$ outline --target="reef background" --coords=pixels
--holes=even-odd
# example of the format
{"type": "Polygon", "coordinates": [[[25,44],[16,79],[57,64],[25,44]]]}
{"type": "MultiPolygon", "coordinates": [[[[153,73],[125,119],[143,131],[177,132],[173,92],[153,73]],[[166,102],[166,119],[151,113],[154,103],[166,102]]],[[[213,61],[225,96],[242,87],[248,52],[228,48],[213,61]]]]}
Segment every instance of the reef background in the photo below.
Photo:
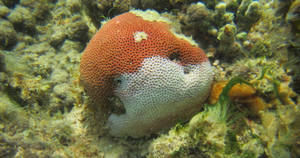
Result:
{"type": "MultiPolygon", "coordinates": [[[[0,0],[0,144],[0,157],[139,157],[296,157],[300,157],[300,105],[299,101],[300,87],[300,0],[261,0],[257,1],[247,0],[216,0],[212,1],[174,0],[58,0],[0,0]],[[253,84],[257,90],[256,94],[263,102],[253,101],[254,114],[240,117],[235,123],[239,128],[227,121],[233,114],[225,114],[213,113],[219,109],[211,109],[207,106],[205,110],[196,115],[189,124],[179,124],[168,133],[162,134],[154,134],[148,137],[139,139],[127,138],[116,138],[108,135],[105,125],[107,115],[95,106],[85,94],[79,82],[79,70],[81,54],[94,33],[101,27],[101,22],[131,9],[154,9],[173,21],[177,32],[192,37],[206,53],[209,57],[215,72],[214,81],[229,80],[236,76],[240,76],[245,80],[253,84]],[[264,107],[264,112],[255,113],[260,106],[264,107]]],[[[227,101],[218,104],[234,104],[241,109],[246,103],[231,103],[227,101]]]]}

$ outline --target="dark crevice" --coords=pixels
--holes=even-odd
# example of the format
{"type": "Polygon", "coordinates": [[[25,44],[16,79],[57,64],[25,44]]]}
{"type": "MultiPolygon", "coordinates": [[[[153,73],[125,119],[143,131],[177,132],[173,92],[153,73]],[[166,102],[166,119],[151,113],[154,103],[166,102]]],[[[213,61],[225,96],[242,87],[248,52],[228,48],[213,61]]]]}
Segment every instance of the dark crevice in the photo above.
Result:
{"type": "Polygon", "coordinates": [[[122,83],[122,82],[121,78],[118,77],[114,79],[114,82],[116,86],[120,86],[122,83]]]}
{"type": "Polygon", "coordinates": [[[176,62],[180,62],[180,52],[176,52],[171,54],[170,53],[169,59],[172,61],[176,62]]]}
{"type": "Polygon", "coordinates": [[[184,74],[189,74],[191,70],[191,68],[189,67],[184,67],[184,74]]]}
{"type": "Polygon", "coordinates": [[[125,114],[126,112],[126,110],[124,106],[122,101],[116,96],[114,96],[109,99],[110,101],[111,112],[118,115],[125,114]]]}

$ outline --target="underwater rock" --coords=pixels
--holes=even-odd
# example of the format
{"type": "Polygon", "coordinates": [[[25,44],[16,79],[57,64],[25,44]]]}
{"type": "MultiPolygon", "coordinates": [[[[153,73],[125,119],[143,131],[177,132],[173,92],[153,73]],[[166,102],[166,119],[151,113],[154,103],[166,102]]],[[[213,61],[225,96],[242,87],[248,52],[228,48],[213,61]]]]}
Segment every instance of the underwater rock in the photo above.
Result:
{"type": "Polygon", "coordinates": [[[217,37],[220,41],[220,43],[228,43],[230,44],[234,42],[235,41],[235,37],[237,30],[235,25],[229,24],[227,24],[219,30],[218,37],[217,37]]]}
{"type": "Polygon", "coordinates": [[[186,11],[186,15],[187,17],[188,18],[184,19],[185,23],[191,25],[189,22],[193,24],[196,23],[200,23],[202,24],[201,27],[205,27],[207,25],[212,25],[210,24],[206,24],[205,26],[205,23],[210,22],[212,20],[213,14],[212,16],[213,11],[207,8],[205,3],[201,2],[197,2],[199,3],[193,3],[189,5],[186,11]],[[206,22],[201,22],[204,21],[206,22]]]}
{"type": "Polygon", "coordinates": [[[95,0],[98,8],[102,11],[103,14],[109,14],[111,13],[116,15],[119,14],[130,11],[132,9],[154,9],[160,12],[161,11],[165,11],[166,8],[171,8],[171,6],[176,5],[176,2],[167,1],[153,0],[120,0],[122,1],[114,0],[110,1],[104,0],[95,0]]]}
{"type": "Polygon", "coordinates": [[[247,32],[241,31],[243,32],[241,32],[237,34],[236,35],[236,40],[241,41],[239,42],[243,42],[247,40],[247,34],[248,36],[247,32]]]}
{"type": "Polygon", "coordinates": [[[300,0],[295,0],[297,1],[294,1],[291,5],[286,17],[287,20],[292,21],[296,21],[300,20],[300,0]]]}
{"type": "Polygon", "coordinates": [[[117,136],[123,136],[128,135],[134,137],[141,137],[152,133],[157,132],[172,126],[180,119],[184,120],[188,119],[200,109],[208,94],[211,85],[213,73],[209,61],[205,54],[197,45],[194,41],[182,35],[172,32],[171,28],[168,24],[170,20],[160,16],[156,11],[148,10],[144,12],[138,10],[134,10],[130,12],[120,15],[105,23],[92,39],[83,54],[81,61],[81,81],[87,92],[100,108],[112,108],[113,105],[109,102],[111,98],[118,98],[125,108],[125,114],[111,114],[108,120],[108,125],[110,129],[110,134],[117,136]]]}
{"type": "Polygon", "coordinates": [[[29,6],[33,5],[34,2],[35,4],[36,0],[20,0],[20,5],[25,6],[29,6]]]}
{"type": "Polygon", "coordinates": [[[36,26],[35,19],[28,9],[19,5],[17,5],[7,17],[10,22],[14,24],[14,28],[18,31],[21,31],[30,34],[34,34],[34,33],[36,30],[36,26]]]}
{"type": "Polygon", "coordinates": [[[244,143],[250,141],[250,140],[259,138],[264,149],[265,154],[270,157],[297,157],[299,154],[299,150],[297,149],[299,145],[299,136],[300,132],[298,127],[300,122],[299,118],[300,114],[299,110],[296,106],[292,105],[285,106],[281,106],[277,107],[276,112],[268,111],[261,113],[261,124],[256,123],[252,121],[248,121],[247,123],[251,129],[251,135],[249,139],[244,139],[244,143]]]}
{"type": "Polygon", "coordinates": [[[291,98],[297,98],[297,94],[295,93],[291,87],[289,87],[289,82],[282,82],[278,88],[277,96],[278,94],[278,99],[280,99],[280,103],[281,101],[283,105],[291,105],[295,106],[296,104],[294,100],[291,98]]]}
{"type": "Polygon", "coordinates": [[[59,69],[55,69],[52,73],[50,77],[51,81],[52,82],[56,84],[59,83],[64,83],[68,81],[69,74],[68,73],[66,70],[59,69]]]}
{"type": "Polygon", "coordinates": [[[70,0],[69,2],[68,0],[67,6],[72,13],[74,14],[75,13],[79,13],[81,11],[82,7],[82,5],[83,5],[81,0],[70,0]]]}
{"type": "Polygon", "coordinates": [[[253,24],[258,21],[262,14],[261,9],[261,4],[257,1],[247,0],[243,0],[241,4],[238,9],[236,17],[237,25],[239,33],[240,31],[244,31],[248,32],[250,29],[252,24],[253,24]]]}
{"type": "Polygon", "coordinates": [[[187,124],[179,123],[171,130],[166,134],[162,135],[151,143],[149,148],[150,152],[149,157],[159,157],[163,155],[162,157],[169,157],[173,156],[178,157],[189,157],[188,155],[192,152],[196,155],[201,155],[201,157],[242,157],[246,155],[249,157],[259,157],[265,155],[272,157],[277,157],[274,155],[279,155],[279,157],[297,157],[299,150],[293,150],[299,146],[299,137],[300,131],[298,127],[300,122],[299,119],[300,112],[297,106],[293,105],[278,106],[275,111],[261,111],[259,114],[261,120],[257,121],[251,120],[244,113],[239,113],[235,107],[228,101],[226,96],[232,87],[235,79],[232,79],[228,85],[224,89],[225,93],[222,92],[220,99],[215,105],[204,105],[204,111],[197,113],[187,124]]]}
{"type": "Polygon", "coordinates": [[[50,36],[48,41],[51,46],[55,48],[59,48],[65,40],[66,39],[68,35],[66,31],[66,26],[56,26],[53,33],[54,34],[50,34],[52,35],[50,36]]]}
{"type": "Polygon", "coordinates": [[[94,25],[98,28],[100,27],[100,21],[105,20],[109,18],[113,18],[115,16],[129,11],[133,9],[143,9],[141,10],[153,9],[159,12],[172,11],[177,12],[183,8],[186,7],[186,4],[191,3],[187,0],[168,0],[164,1],[156,0],[82,0],[83,4],[87,7],[87,11],[92,20],[94,25]]]}
{"type": "Polygon", "coordinates": [[[227,56],[234,56],[240,51],[241,47],[240,43],[236,42],[235,43],[237,28],[236,30],[236,26],[232,24],[227,24],[219,30],[217,38],[220,40],[218,48],[219,53],[225,54],[225,52],[227,56]]]}
{"type": "Polygon", "coordinates": [[[7,6],[1,5],[0,6],[0,17],[4,17],[7,16],[10,12],[9,8],[5,7],[7,6]]]}
{"type": "Polygon", "coordinates": [[[236,13],[240,4],[241,3],[237,0],[230,0],[226,2],[226,10],[229,12],[236,13]]]}
{"type": "Polygon", "coordinates": [[[192,27],[195,25],[199,27],[199,29],[204,30],[210,28],[212,24],[211,23],[212,15],[211,11],[207,9],[204,3],[200,2],[196,3],[192,3],[187,9],[187,15],[188,19],[186,23],[191,27],[192,27]]]}
{"type": "Polygon", "coordinates": [[[52,48],[51,47],[47,42],[40,42],[42,43],[34,44],[33,44],[22,50],[23,53],[30,54],[37,54],[41,55],[51,51],[54,49],[52,48]]]}
{"type": "Polygon", "coordinates": [[[140,8],[141,1],[139,0],[108,0],[110,1],[104,0],[82,0],[83,3],[87,8],[88,13],[92,20],[94,25],[98,28],[100,27],[101,21],[106,19],[108,18],[112,18],[116,15],[126,12],[130,11],[132,9],[136,9],[140,8]]]}
{"type": "Polygon", "coordinates": [[[9,78],[7,74],[1,71],[1,66],[0,69],[0,91],[4,91],[6,86],[7,86],[8,81],[9,83],[9,78]]]}
{"type": "Polygon", "coordinates": [[[255,22],[260,18],[261,14],[260,7],[260,3],[258,1],[254,1],[250,3],[245,13],[245,17],[250,20],[250,21],[254,23],[255,22]]]}
{"type": "Polygon", "coordinates": [[[294,28],[297,28],[295,29],[300,30],[300,0],[295,0],[297,1],[294,1],[291,5],[286,17],[286,20],[291,21],[292,25],[293,23],[294,28]]]}
{"type": "Polygon", "coordinates": [[[54,87],[53,88],[54,95],[55,95],[60,98],[62,99],[66,99],[67,101],[71,101],[71,102],[75,101],[73,99],[68,97],[69,96],[68,93],[70,93],[71,87],[69,84],[65,83],[60,83],[62,84],[58,84],[54,87]]]}
{"type": "Polygon", "coordinates": [[[80,41],[85,42],[87,42],[89,38],[88,33],[89,28],[86,24],[86,23],[82,21],[78,21],[73,23],[69,26],[68,30],[69,34],[68,32],[68,39],[80,41]]]}
{"type": "Polygon", "coordinates": [[[217,12],[219,14],[226,14],[226,3],[222,2],[220,4],[219,2],[216,6],[215,4],[215,12],[217,12]]]}
{"type": "Polygon", "coordinates": [[[166,7],[167,8],[170,8],[171,6],[170,0],[165,1],[155,0],[141,0],[141,8],[144,9],[154,9],[158,11],[164,11],[166,7]]]}
{"type": "Polygon", "coordinates": [[[204,20],[208,16],[210,12],[209,11],[206,7],[204,3],[200,2],[196,3],[195,5],[195,3],[191,4],[187,9],[187,15],[189,16],[189,20],[193,21],[204,20]]]}
{"type": "MultiPolygon", "coordinates": [[[[160,137],[150,144],[149,150],[150,152],[148,156],[150,158],[155,158],[162,157],[167,158],[176,156],[181,157],[188,157],[192,155],[193,154],[189,154],[189,152],[183,152],[181,151],[187,150],[194,147],[193,140],[189,135],[188,133],[174,130],[172,130],[167,134],[165,134],[160,137]]],[[[205,154],[195,151],[194,155],[201,156],[205,157],[205,154]]]]}
{"type": "Polygon", "coordinates": [[[33,2],[29,7],[31,12],[32,12],[32,16],[35,17],[36,24],[38,25],[45,24],[50,21],[53,15],[53,13],[52,15],[50,11],[51,5],[51,3],[47,2],[49,3],[37,3],[36,0],[34,4],[33,2]]]}
{"type": "Polygon", "coordinates": [[[67,38],[68,39],[75,41],[83,42],[87,42],[90,37],[89,31],[89,27],[88,26],[84,20],[82,20],[82,17],[78,15],[74,15],[73,17],[67,18],[61,23],[58,23],[60,24],[54,26],[51,30],[53,32],[49,38],[48,41],[51,46],[57,49],[61,47],[67,38]]]}
{"type": "Polygon", "coordinates": [[[53,113],[60,111],[60,112],[65,113],[63,112],[68,112],[74,105],[74,104],[76,101],[72,94],[73,87],[69,86],[71,85],[67,83],[61,83],[59,84],[55,84],[57,85],[53,87],[53,96],[50,98],[51,106],[50,108],[53,113]]]}
{"type": "Polygon", "coordinates": [[[234,17],[234,13],[228,12],[226,10],[226,3],[222,2],[220,3],[218,3],[215,7],[214,15],[213,19],[214,23],[218,29],[219,28],[222,27],[227,24],[233,24],[234,17]]]}
{"type": "Polygon", "coordinates": [[[136,0],[126,0],[118,1],[112,0],[114,1],[101,0],[97,0],[97,2],[96,3],[98,8],[103,11],[112,11],[116,13],[114,14],[118,14],[123,13],[128,11],[132,8],[134,8],[138,7],[139,2],[136,0]]]}
{"type": "Polygon", "coordinates": [[[5,57],[3,53],[1,51],[0,54],[0,72],[4,72],[5,68],[5,57]]]}
{"type": "MultiPolygon", "coordinates": [[[[233,153],[236,153],[236,144],[231,144],[228,137],[234,138],[234,134],[230,132],[232,129],[236,129],[240,127],[234,125],[239,121],[244,114],[238,114],[237,110],[229,101],[228,94],[229,90],[239,82],[240,78],[235,78],[230,81],[226,86],[220,97],[220,100],[216,104],[212,105],[204,105],[204,110],[195,115],[188,123],[179,123],[172,129],[168,133],[161,136],[155,140],[151,143],[149,148],[150,152],[149,156],[152,157],[188,157],[192,150],[193,154],[201,157],[227,157],[233,153]],[[230,148],[228,145],[230,142],[230,148]]],[[[228,157],[234,157],[233,155],[228,157]]]]}
{"type": "Polygon", "coordinates": [[[246,12],[248,7],[252,1],[253,0],[242,0],[242,1],[238,8],[237,15],[236,14],[237,18],[238,19],[242,19],[244,16],[245,12],[246,12]]]}
{"type": "Polygon", "coordinates": [[[9,48],[17,43],[18,39],[17,37],[17,33],[14,29],[13,24],[6,20],[0,20],[0,47],[3,48],[9,48]]]}
{"type": "Polygon", "coordinates": [[[19,0],[2,0],[2,1],[8,8],[12,8],[16,6],[14,5],[16,5],[21,1],[19,0]]]}
{"type": "MultiPolygon", "coordinates": [[[[239,4],[239,2],[232,0],[234,1],[218,2],[206,2],[210,4],[207,4],[203,2],[194,3],[190,4],[186,11],[186,14],[182,13],[179,14],[179,17],[183,23],[182,28],[184,34],[189,35],[193,35],[193,38],[205,49],[213,46],[218,44],[216,55],[224,56],[224,54],[229,55],[230,57],[242,55],[245,50],[243,46],[243,42],[247,40],[247,33],[250,29],[252,25],[260,19],[262,12],[262,8],[261,4],[257,1],[245,0],[239,4]],[[243,37],[239,36],[237,40],[236,34],[237,35],[242,32],[244,32],[243,37]]],[[[249,46],[245,44],[249,48],[249,46]]]]}

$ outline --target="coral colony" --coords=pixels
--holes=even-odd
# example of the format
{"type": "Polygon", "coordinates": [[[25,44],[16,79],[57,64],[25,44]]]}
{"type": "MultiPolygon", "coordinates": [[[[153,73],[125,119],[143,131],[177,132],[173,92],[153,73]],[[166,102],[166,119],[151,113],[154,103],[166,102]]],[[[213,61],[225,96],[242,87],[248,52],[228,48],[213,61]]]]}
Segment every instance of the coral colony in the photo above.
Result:
{"type": "Polygon", "coordinates": [[[85,50],[81,62],[81,79],[88,93],[95,101],[100,106],[108,106],[109,102],[109,98],[116,97],[122,102],[126,112],[119,114],[111,114],[108,120],[111,135],[120,136],[128,135],[134,137],[139,137],[166,129],[176,124],[179,119],[184,120],[188,119],[200,110],[204,101],[208,95],[211,85],[213,72],[207,57],[202,50],[193,43],[190,43],[184,35],[176,35],[166,21],[148,20],[151,19],[159,19],[159,13],[149,10],[145,12],[135,10],[129,13],[125,13],[114,18],[107,22],[94,36],[85,50]]]}

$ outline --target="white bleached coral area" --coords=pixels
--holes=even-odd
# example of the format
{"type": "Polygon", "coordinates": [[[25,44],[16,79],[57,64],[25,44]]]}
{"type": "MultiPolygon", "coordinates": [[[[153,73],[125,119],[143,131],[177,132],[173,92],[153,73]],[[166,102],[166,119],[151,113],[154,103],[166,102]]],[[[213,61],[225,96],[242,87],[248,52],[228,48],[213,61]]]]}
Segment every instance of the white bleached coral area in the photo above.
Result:
{"type": "Polygon", "coordinates": [[[204,101],[205,101],[211,86],[213,73],[209,62],[204,62],[198,65],[194,65],[182,66],[177,63],[161,57],[153,57],[144,60],[143,65],[137,73],[133,74],[125,74],[120,76],[121,84],[115,89],[115,95],[122,101],[126,111],[125,114],[118,115],[116,114],[111,114],[108,121],[108,124],[110,128],[110,134],[117,136],[123,136],[128,135],[134,137],[140,137],[152,133],[161,129],[168,129],[168,125],[174,125],[178,120],[178,118],[184,121],[188,119],[200,110],[204,101]],[[186,74],[185,69],[189,69],[186,74]]]}

